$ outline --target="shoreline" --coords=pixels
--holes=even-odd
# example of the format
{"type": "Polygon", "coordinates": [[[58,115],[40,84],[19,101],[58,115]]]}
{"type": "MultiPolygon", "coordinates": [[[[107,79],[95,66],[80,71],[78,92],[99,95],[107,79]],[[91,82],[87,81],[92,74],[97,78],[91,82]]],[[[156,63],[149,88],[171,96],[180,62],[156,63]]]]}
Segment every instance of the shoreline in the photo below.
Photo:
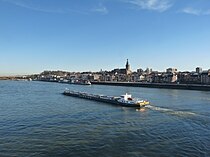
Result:
{"type": "MultiPolygon", "coordinates": [[[[170,89],[185,90],[189,90],[206,91],[210,91],[210,85],[194,84],[177,84],[159,83],[149,83],[131,82],[101,82],[91,81],[91,84],[94,85],[101,85],[118,86],[123,86],[136,87],[151,88],[170,89]]],[[[72,84],[70,83],[61,82],[55,81],[41,80],[37,80],[35,81],[46,82],[57,83],[68,84],[72,84]]],[[[21,81],[19,80],[7,80],[10,81],[21,81]]],[[[0,80],[1,81],[6,81],[4,80],[0,80]]],[[[81,85],[83,85],[82,83],[81,85]]]]}
{"type": "Polygon", "coordinates": [[[97,85],[102,85],[119,86],[124,86],[137,87],[154,88],[172,89],[187,90],[195,90],[206,91],[210,91],[210,85],[193,84],[171,84],[155,83],[147,83],[131,82],[91,82],[92,84],[97,85]]]}

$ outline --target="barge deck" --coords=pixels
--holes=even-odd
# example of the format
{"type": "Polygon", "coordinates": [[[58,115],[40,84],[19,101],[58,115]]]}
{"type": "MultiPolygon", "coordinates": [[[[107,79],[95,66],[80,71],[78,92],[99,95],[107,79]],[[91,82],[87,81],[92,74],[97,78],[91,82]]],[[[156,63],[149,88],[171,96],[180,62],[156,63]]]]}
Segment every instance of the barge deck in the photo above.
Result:
{"type": "Polygon", "coordinates": [[[76,97],[84,99],[87,99],[100,102],[108,103],[120,106],[129,107],[143,107],[147,105],[149,105],[149,101],[136,98],[132,98],[131,95],[130,95],[126,93],[125,95],[121,95],[120,97],[109,96],[101,95],[90,94],[83,92],[79,92],[75,91],[65,90],[63,93],[64,95],[69,96],[76,97]]]}

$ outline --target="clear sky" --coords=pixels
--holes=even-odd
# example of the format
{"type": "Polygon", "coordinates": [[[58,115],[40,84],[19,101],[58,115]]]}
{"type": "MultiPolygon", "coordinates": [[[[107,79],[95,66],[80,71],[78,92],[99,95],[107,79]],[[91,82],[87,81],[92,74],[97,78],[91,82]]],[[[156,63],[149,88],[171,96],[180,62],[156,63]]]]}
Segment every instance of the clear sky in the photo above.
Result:
{"type": "Polygon", "coordinates": [[[193,71],[198,65],[204,69],[210,69],[210,0],[0,0],[0,75],[26,74],[39,73],[45,70],[89,71],[110,70],[116,68],[123,68],[128,57],[133,71],[139,68],[151,68],[155,70],[163,71],[169,67],[174,67],[182,71],[186,70],[193,71]]]}

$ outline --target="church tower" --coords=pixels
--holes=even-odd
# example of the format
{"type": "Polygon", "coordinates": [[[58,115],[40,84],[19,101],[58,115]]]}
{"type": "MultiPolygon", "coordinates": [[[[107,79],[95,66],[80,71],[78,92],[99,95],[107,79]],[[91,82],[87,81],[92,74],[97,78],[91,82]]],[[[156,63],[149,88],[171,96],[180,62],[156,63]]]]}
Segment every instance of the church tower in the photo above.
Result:
{"type": "Polygon", "coordinates": [[[126,73],[127,75],[132,73],[131,70],[130,65],[127,58],[126,67],[126,73]]]}

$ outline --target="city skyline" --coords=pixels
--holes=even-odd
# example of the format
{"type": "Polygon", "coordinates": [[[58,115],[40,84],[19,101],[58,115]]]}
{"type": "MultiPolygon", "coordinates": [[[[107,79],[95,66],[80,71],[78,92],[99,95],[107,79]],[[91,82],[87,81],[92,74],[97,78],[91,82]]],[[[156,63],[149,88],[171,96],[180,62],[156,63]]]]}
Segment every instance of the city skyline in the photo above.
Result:
{"type": "Polygon", "coordinates": [[[139,68],[145,69],[148,67],[158,71],[162,71],[170,67],[176,68],[180,71],[195,71],[196,66],[208,70],[210,67],[208,60],[210,57],[210,33],[209,29],[210,25],[210,2],[206,0],[199,1],[195,0],[188,1],[172,0],[90,0],[84,2],[80,0],[75,2],[64,0],[60,1],[52,0],[47,0],[43,1],[39,0],[34,1],[18,0],[0,0],[0,16],[1,20],[0,31],[0,40],[1,44],[0,49],[0,75],[7,75],[30,74],[39,73],[44,70],[88,71],[110,70],[124,67],[126,58],[128,58],[133,71],[139,68]]]}

